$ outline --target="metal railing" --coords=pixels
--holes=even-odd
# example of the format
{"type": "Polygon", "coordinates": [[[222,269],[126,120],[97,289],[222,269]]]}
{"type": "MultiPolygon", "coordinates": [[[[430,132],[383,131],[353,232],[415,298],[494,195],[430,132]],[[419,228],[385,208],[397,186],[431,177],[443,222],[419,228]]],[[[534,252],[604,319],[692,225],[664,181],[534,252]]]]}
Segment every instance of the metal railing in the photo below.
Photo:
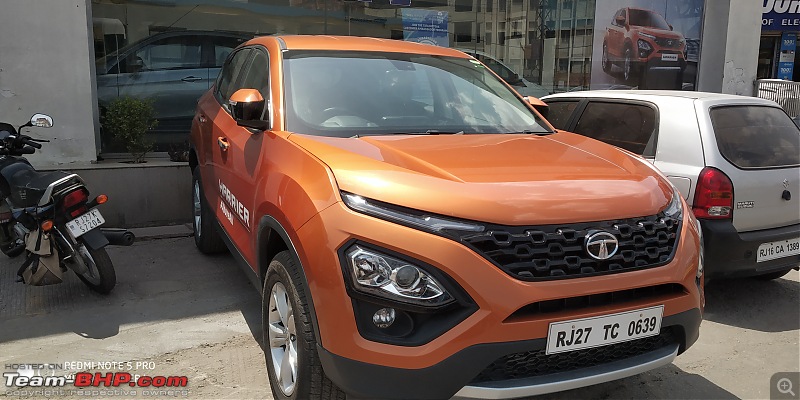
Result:
{"type": "Polygon", "coordinates": [[[800,116],[800,82],[772,79],[762,79],[755,82],[756,90],[756,96],[762,98],[774,101],[780,105],[792,118],[800,116]]]}

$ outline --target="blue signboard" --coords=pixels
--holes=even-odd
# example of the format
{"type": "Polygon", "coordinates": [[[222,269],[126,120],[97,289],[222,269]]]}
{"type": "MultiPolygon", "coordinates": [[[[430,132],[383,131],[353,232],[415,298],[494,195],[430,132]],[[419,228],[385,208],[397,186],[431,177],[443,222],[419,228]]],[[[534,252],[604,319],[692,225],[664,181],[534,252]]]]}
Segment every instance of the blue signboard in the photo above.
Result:
{"type": "Polygon", "coordinates": [[[781,39],[780,52],[778,65],[777,78],[779,79],[792,80],[794,71],[794,63],[797,44],[797,37],[795,33],[783,32],[781,39]]]}
{"type": "Polygon", "coordinates": [[[763,0],[762,15],[762,30],[785,31],[800,31],[800,1],[796,0],[763,0]]]}
{"type": "Polygon", "coordinates": [[[447,47],[449,47],[448,24],[448,13],[445,11],[418,9],[402,9],[402,16],[404,35],[404,40],[447,47]]]}

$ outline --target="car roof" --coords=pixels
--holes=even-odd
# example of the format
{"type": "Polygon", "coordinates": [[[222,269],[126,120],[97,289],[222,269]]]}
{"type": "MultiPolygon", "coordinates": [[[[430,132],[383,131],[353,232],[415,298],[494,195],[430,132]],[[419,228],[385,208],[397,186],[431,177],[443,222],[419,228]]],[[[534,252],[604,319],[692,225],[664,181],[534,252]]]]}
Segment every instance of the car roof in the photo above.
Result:
{"type": "Polygon", "coordinates": [[[773,106],[778,106],[775,102],[768,100],[754,97],[717,93],[673,90],[592,90],[586,91],[567,92],[544,96],[542,100],[547,100],[559,98],[595,98],[626,99],[641,100],[655,102],[680,100],[697,101],[710,105],[729,103],[746,103],[773,106]]]}
{"type": "Polygon", "coordinates": [[[330,50],[353,51],[371,51],[418,54],[424,54],[462,58],[470,58],[460,51],[443,47],[399,40],[366,37],[346,36],[312,35],[279,35],[277,36],[268,36],[256,38],[248,42],[248,44],[260,44],[264,45],[270,40],[280,40],[282,48],[289,50],[330,50]]]}

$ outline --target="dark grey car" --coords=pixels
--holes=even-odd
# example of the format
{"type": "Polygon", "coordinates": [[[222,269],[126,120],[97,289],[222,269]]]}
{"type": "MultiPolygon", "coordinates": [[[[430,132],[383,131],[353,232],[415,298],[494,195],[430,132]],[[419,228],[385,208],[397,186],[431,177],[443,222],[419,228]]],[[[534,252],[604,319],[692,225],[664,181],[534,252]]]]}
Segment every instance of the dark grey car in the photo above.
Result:
{"type": "MultiPolygon", "coordinates": [[[[245,34],[211,31],[176,31],[156,34],[125,47],[96,61],[98,96],[102,113],[104,106],[116,98],[126,96],[152,99],[159,123],[153,133],[157,151],[167,151],[169,143],[183,143],[188,135],[197,100],[212,84],[225,60],[233,49],[254,36],[245,34]]],[[[104,152],[123,151],[111,138],[103,137],[104,152]]]]}

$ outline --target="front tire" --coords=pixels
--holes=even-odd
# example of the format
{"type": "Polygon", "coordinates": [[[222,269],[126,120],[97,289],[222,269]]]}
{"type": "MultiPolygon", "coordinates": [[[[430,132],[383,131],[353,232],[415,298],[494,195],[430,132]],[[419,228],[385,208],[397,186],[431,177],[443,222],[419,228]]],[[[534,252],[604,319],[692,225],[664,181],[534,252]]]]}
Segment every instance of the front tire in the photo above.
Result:
{"type": "Polygon", "coordinates": [[[603,42],[602,53],[602,68],[604,72],[609,73],[612,67],[612,64],[609,57],[607,43],[603,42]]]}
{"type": "Polygon", "coordinates": [[[225,251],[227,248],[215,226],[214,221],[214,216],[204,198],[200,176],[199,167],[196,167],[193,172],[192,185],[193,228],[195,245],[203,254],[213,254],[225,251]]]}
{"type": "Polygon", "coordinates": [[[83,274],[77,274],[81,281],[94,291],[103,294],[109,294],[115,286],[116,282],[116,276],[113,264],[105,249],[92,249],[81,243],[77,251],[76,257],[81,257],[88,271],[83,274]]]}
{"type": "Polygon", "coordinates": [[[345,394],[328,379],[322,368],[317,351],[317,339],[313,329],[306,291],[303,285],[301,271],[289,251],[282,251],[276,255],[268,267],[262,295],[263,342],[269,381],[274,399],[345,399],[345,394]]]}
{"type": "Polygon", "coordinates": [[[632,50],[630,47],[626,47],[624,54],[623,67],[623,77],[626,83],[632,83],[635,78],[635,68],[633,64],[632,55],[632,50]]]}

